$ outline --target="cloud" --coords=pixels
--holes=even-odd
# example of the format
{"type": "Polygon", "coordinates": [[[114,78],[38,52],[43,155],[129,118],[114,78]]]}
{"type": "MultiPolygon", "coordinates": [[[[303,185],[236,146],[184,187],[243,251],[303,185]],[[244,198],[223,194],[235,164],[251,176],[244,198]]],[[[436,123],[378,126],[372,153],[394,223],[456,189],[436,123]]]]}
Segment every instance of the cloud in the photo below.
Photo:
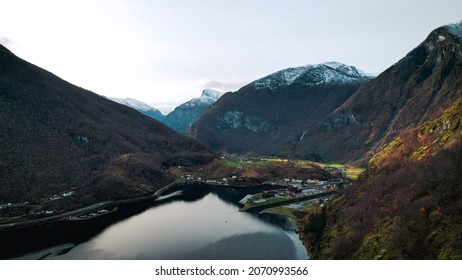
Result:
{"type": "Polygon", "coordinates": [[[204,83],[203,83],[202,87],[207,88],[214,89],[223,92],[236,91],[246,84],[248,84],[248,82],[223,82],[211,80],[204,83]]]}

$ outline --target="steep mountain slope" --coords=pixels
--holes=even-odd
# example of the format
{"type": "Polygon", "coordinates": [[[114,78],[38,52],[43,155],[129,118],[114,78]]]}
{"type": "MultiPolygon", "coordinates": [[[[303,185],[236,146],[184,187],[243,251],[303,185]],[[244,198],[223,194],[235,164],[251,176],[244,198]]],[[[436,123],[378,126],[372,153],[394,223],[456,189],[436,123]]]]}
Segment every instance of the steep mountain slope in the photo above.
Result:
{"type": "Polygon", "coordinates": [[[131,107],[145,115],[162,122],[165,117],[159,110],[145,103],[135,99],[131,98],[114,98],[110,97],[107,99],[109,99],[118,103],[124,105],[131,107]]]}
{"type": "Polygon", "coordinates": [[[343,129],[358,133],[359,140],[369,136],[373,154],[369,162],[369,167],[356,184],[344,190],[321,215],[312,215],[306,219],[305,240],[310,245],[311,255],[316,258],[355,259],[462,259],[462,50],[462,22],[439,28],[432,32],[424,42],[375,80],[362,88],[334,114],[350,110],[357,122],[353,125],[342,125],[343,129]],[[355,126],[361,127],[367,117],[370,122],[370,128],[363,126],[364,132],[351,129],[355,126]],[[382,109],[373,114],[366,103],[382,109]]]}
{"type": "Polygon", "coordinates": [[[297,144],[314,125],[338,107],[354,93],[361,85],[370,80],[365,74],[353,67],[334,62],[328,62],[317,65],[310,65],[282,70],[262,78],[247,85],[236,92],[226,94],[209,110],[201,116],[191,130],[192,135],[198,140],[216,150],[243,153],[251,151],[261,154],[276,154],[290,156],[296,149],[299,154],[304,152],[298,150],[297,144]]]}
{"type": "Polygon", "coordinates": [[[179,132],[185,133],[189,132],[191,125],[224,94],[220,92],[210,89],[204,89],[200,97],[199,98],[195,98],[178,106],[170,113],[166,116],[163,122],[165,124],[179,132]]]}
{"type": "Polygon", "coordinates": [[[433,31],[422,44],[418,46],[402,59],[359,90],[332,114],[318,125],[300,146],[309,149],[323,158],[332,153],[332,150],[337,150],[336,155],[337,160],[348,161],[361,159],[366,160],[382,147],[392,140],[402,131],[407,128],[414,128],[425,122],[434,118],[455,101],[459,96],[462,85],[462,49],[460,35],[448,27],[442,27],[433,31]],[[342,143],[341,147],[349,147],[338,149],[338,143],[342,143]]]}
{"type": "Polygon", "coordinates": [[[319,227],[309,227],[310,219],[307,220],[306,235],[307,241],[312,243],[312,256],[324,259],[462,259],[462,97],[444,112],[441,117],[425,123],[417,128],[405,131],[371,159],[369,167],[359,182],[345,190],[330,206],[322,217],[315,219],[312,215],[311,220],[328,219],[319,227]]]}
{"type": "Polygon", "coordinates": [[[56,211],[73,208],[99,200],[139,196],[156,190],[170,182],[173,178],[164,170],[171,164],[188,165],[207,162],[214,157],[209,150],[192,139],[180,135],[162,124],[143,115],[132,109],[70,84],[46,71],[18,58],[4,47],[0,47],[0,204],[29,202],[31,204],[47,201],[50,196],[66,191],[73,191],[73,195],[66,199],[62,199],[62,205],[54,206],[56,211]]]}

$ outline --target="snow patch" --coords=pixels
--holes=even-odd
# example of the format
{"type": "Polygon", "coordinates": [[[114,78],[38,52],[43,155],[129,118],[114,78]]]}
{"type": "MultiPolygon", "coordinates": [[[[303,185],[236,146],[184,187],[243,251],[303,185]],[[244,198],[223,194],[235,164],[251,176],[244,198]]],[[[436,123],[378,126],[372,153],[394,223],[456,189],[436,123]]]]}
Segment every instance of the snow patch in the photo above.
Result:
{"type": "Polygon", "coordinates": [[[178,107],[191,107],[202,106],[207,105],[207,106],[211,105],[217,101],[224,93],[215,90],[209,89],[204,89],[200,97],[198,98],[194,98],[189,101],[182,104],[178,107]]]}
{"type": "Polygon", "coordinates": [[[137,110],[144,111],[158,111],[157,109],[145,103],[135,99],[131,98],[118,98],[108,97],[108,99],[109,99],[123,105],[133,108],[137,110]]]}
{"type": "Polygon", "coordinates": [[[337,62],[327,62],[319,64],[284,69],[257,80],[253,83],[254,89],[262,89],[266,88],[273,89],[288,86],[296,82],[308,85],[337,84],[347,84],[359,82],[369,78],[368,75],[354,67],[337,62]]]}
{"type": "Polygon", "coordinates": [[[258,80],[254,82],[254,86],[256,89],[269,88],[271,89],[292,84],[297,78],[308,70],[313,65],[308,65],[304,66],[284,69],[269,75],[258,80]]]}
{"type": "Polygon", "coordinates": [[[440,42],[445,40],[446,38],[445,37],[440,35],[439,37],[438,35],[438,39],[437,42],[440,42]]]}
{"type": "Polygon", "coordinates": [[[462,39],[462,21],[458,21],[460,22],[450,24],[446,26],[449,32],[453,35],[457,37],[462,39]]]}

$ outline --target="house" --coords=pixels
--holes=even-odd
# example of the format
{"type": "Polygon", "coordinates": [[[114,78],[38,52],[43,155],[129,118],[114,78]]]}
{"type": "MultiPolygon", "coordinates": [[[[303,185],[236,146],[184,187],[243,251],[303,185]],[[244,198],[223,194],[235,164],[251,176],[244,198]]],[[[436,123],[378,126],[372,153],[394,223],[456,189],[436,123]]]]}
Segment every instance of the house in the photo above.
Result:
{"type": "Polygon", "coordinates": [[[276,196],[277,192],[278,191],[270,190],[269,191],[265,191],[262,193],[262,197],[265,198],[270,198],[276,196]]]}
{"type": "Polygon", "coordinates": [[[253,199],[253,195],[249,195],[251,194],[247,195],[238,202],[244,205],[249,202],[249,201],[253,199]]]}
{"type": "Polygon", "coordinates": [[[302,192],[301,189],[297,188],[299,187],[290,186],[289,188],[288,186],[288,191],[291,193],[298,194],[302,192]]]}
{"type": "Polygon", "coordinates": [[[70,192],[66,192],[62,194],[63,197],[67,197],[72,195],[74,192],[72,191],[68,191],[70,192]]]}

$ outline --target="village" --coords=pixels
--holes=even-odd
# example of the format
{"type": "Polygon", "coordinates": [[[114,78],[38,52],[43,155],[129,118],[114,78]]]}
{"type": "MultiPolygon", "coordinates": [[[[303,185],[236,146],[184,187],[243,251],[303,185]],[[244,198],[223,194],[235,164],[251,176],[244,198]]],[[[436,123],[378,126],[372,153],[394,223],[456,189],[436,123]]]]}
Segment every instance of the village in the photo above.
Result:
{"type": "MultiPolygon", "coordinates": [[[[11,202],[0,205],[0,210],[7,211],[12,214],[12,218],[10,218],[6,215],[3,221],[15,221],[18,217],[20,218],[26,215],[32,215],[36,217],[43,216],[47,216],[55,214],[56,210],[54,209],[49,209],[49,204],[60,199],[67,198],[74,195],[74,191],[69,190],[52,195],[46,198],[41,199],[38,203],[31,203],[27,201],[26,202],[16,203],[11,202]]],[[[4,211],[3,214],[6,214],[4,211]]]]}
{"type": "Polygon", "coordinates": [[[318,204],[322,209],[329,201],[331,196],[335,194],[342,182],[340,181],[335,182],[311,180],[289,179],[283,179],[284,185],[277,185],[281,188],[267,190],[253,195],[247,195],[238,202],[245,206],[240,211],[259,210],[259,211],[270,208],[282,206],[294,209],[300,209],[308,203],[311,204],[318,204]]]}
{"type": "MultiPolygon", "coordinates": [[[[195,169],[189,167],[175,166],[169,170],[176,180],[169,185],[184,185],[203,184],[218,187],[252,188],[257,186],[264,187],[265,191],[244,198],[240,201],[244,205],[243,210],[276,207],[281,206],[299,209],[310,200],[316,201],[315,205],[322,206],[329,201],[329,196],[334,194],[340,188],[348,184],[351,180],[344,174],[345,168],[328,166],[307,161],[283,159],[272,157],[263,158],[229,154],[222,154],[213,164],[195,169]]],[[[49,217],[60,214],[61,200],[66,200],[76,195],[76,188],[72,188],[47,196],[34,203],[26,202],[5,202],[0,205],[0,211],[2,215],[1,223],[16,222],[28,217],[39,218],[49,217]]],[[[78,219],[87,219],[106,214],[107,209],[98,209],[93,212],[88,211],[83,215],[74,217],[78,219]]]]}
{"type": "MultiPolygon", "coordinates": [[[[338,190],[350,184],[352,178],[347,174],[348,168],[338,164],[322,164],[299,160],[292,160],[273,157],[262,158],[229,154],[223,154],[217,162],[223,166],[229,167],[232,171],[227,173],[223,172],[221,178],[211,172],[194,172],[185,167],[179,166],[175,167],[177,171],[177,184],[204,184],[217,187],[229,187],[248,188],[254,186],[266,187],[265,191],[251,195],[247,195],[239,201],[243,206],[241,211],[250,211],[263,210],[275,207],[287,207],[293,210],[301,209],[307,205],[319,207],[323,207],[330,201],[330,197],[335,194],[338,190]],[[252,180],[249,174],[264,174],[271,174],[268,170],[274,170],[275,166],[280,169],[278,176],[266,176],[262,181],[260,176],[260,181],[252,180]],[[331,176],[324,180],[317,178],[315,173],[308,172],[314,166],[328,172],[331,176]],[[297,169],[302,170],[307,170],[307,172],[299,172],[298,175],[289,171],[297,169]],[[284,174],[291,176],[284,178],[284,174]]],[[[220,165],[215,168],[219,169],[220,165]]]]}
{"type": "MultiPolygon", "coordinates": [[[[338,189],[343,187],[345,183],[341,177],[331,181],[317,180],[319,179],[285,178],[280,179],[276,178],[275,179],[266,181],[260,185],[267,186],[268,190],[251,195],[247,195],[238,202],[245,206],[240,210],[247,211],[250,209],[265,208],[269,208],[273,206],[279,206],[283,205],[293,209],[299,209],[308,202],[311,204],[315,203],[320,207],[324,207],[329,201],[330,196],[336,193],[338,189]]],[[[245,178],[235,175],[219,179],[209,179],[201,177],[196,177],[190,173],[177,180],[177,184],[204,184],[217,187],[241,187],[245,188],[245,178]]]]}

